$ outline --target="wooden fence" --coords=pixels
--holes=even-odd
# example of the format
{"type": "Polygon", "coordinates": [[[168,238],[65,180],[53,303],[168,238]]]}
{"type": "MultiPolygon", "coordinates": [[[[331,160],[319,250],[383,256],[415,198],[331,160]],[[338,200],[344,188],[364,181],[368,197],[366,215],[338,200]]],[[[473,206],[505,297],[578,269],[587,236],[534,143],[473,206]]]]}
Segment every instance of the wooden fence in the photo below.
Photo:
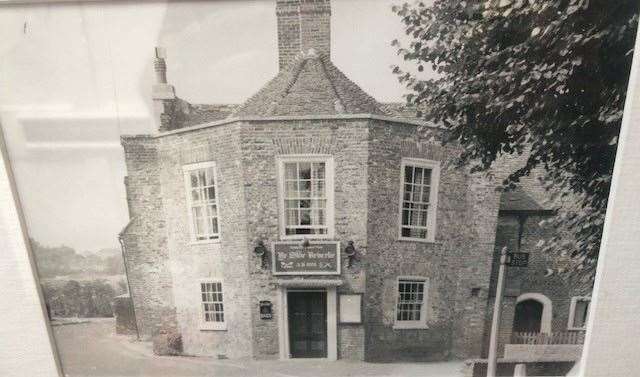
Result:
{"type": "Polygon", "coordinates": [[[548,345],[578,345],[584,343],[585,333],[584,331],[569,331],[567,332],[544,333],[530,332],[518,332],[512,334],[512,344],[548,345]]]}

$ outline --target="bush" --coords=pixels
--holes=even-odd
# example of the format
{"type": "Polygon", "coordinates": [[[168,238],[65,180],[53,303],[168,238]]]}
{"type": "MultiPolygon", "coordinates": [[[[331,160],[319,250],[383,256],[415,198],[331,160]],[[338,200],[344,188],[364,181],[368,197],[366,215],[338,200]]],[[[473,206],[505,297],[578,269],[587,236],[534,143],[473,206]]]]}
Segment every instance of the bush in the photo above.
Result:
{"type": "Polygon", "coordinates": [[[171,356],[181,355],[183,351],[183,347],[181,334],[175,330],[172,329],[168,330],[160,330],[159,334],[153,337],[153,350],[154,354],[162,356],[170,355],[171,356]]]}
{"type": "Polygon", "coordinates": [[[116,295],[115,291],[107,281],[101,280],[83,281],[69,280],[67,281],[57,281],[47,282],[42,284],[45,301],[49,309],[50,315],[56,317],[112,317],[113,313],[111,305],[112,300],[116,295]]]}

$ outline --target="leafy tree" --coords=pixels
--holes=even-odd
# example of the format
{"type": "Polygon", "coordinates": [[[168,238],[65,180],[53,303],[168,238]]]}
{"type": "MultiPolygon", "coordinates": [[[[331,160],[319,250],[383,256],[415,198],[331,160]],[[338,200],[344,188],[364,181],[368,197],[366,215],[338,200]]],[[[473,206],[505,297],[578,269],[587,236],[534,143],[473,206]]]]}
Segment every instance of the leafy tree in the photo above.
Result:
{"type": "Polygon", "coordinates": [[[392,69],[409,90],[407,102],[424,111],[418,115],[447,128],[442,142],[456,142],[461,145],[460,162],[470,164],[472,171],[489,171],[496,159],[506,156],[521,158],[524,163],[503,182],[505,188],[514,188],[521,177],[529,175],[534,168],[544,168],[546,186],[556,194],[557,203],[575,203],[561,206],[552,222],[572,236],[572,242],[566,243],[558,236],[546,243],[544,249],[570,255],[580,270],[591,271],[597,260],[632,57],[638,17],[638,0],[510,0],[466,1],[434,0],[427,4],[421,2],[392,7],[401,18],[410,41],[408,45],[393,41],[400,55],[415,68],[405,71],[397,66],[392,69]],[[425,78],[423,72],[426,66],[436,71],[436,78],[425,78]]]}

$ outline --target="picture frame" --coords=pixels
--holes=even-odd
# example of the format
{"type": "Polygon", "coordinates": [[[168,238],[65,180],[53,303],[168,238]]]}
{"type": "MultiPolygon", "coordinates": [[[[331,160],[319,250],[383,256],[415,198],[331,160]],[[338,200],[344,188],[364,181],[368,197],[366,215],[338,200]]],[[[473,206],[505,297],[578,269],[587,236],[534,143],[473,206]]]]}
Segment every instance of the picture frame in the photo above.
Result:
{"type": "MultiPolygon", "coordinates": [[[[635,192],[639,189],[636,177],[640,177],[640,129],[631,125],[640,122],[640,91],[636,90],[640,83],[638,73],[640,62],[634,59],[614,176],[602,247],[590,309],[585,350],[578,372],[580,376],[597,376],[609,373],[623,376],[632,375],[635,370],[629,361],[639,348],[635,340],[640,337],[630,334],[636,327],[628,325],[635,319],[640,302],[629,287],[640,287],[640,258],[635,254],[636,245],[640,244],[640,237],[635,230],[640,224],[640,206],[634,198],[635,192]],[[611,343],[621,345],[612,351],[611,343]]],[[[62,376],[62,369],[57,355],[51,327],[48,323],[35,263],[29,245],[25,218],[3,139],[1,144],[3,163],[0,173],[0,234],[7,236],[1,237],[0,246],[9,257],[0,264],[0,285],[6,287],[0,305],[1,320],[0,333],[0,345],[6,354],[1,355],[0,370],[9,371],[7,375],[62,376]]],[[[362,293],[356,294],[339,294],[340,324],[362,324],[362,293]],[[360,319],[343,321],[342,304],[343,298],[359,301],[360,319]]],[[[28,2],[0,1],[0,8],[11,4],[28,2]]],[[[345,313],[347,318],[355,318],[353,313],[345,313]]],[[[356,305],[352,304],[346,307],[353,309],[356,305]]]]}

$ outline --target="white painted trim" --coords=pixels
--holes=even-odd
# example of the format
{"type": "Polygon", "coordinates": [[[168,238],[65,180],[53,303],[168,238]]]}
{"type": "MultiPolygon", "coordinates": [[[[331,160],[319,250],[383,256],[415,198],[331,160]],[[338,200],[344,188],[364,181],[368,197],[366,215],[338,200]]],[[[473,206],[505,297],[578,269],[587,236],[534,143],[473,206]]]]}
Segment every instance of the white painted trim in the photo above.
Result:
{"type": "Polygon", "coordinates": [[[199,308],[199,329],[202,331],[227,331],[227,306],[225,302],[225,298],[226,294],[225,292],[223,279],[219,278],[203,278],[198,280],[197,284],[197,289],[199,308]],[[206,322],[204,319],[204,312],[203,307],[202,296],[201,283],[220,283],[221,287],[224,321],[220,322],[206,322]]]}
{"type": "Polygon", "coordinates": [[[548,297],[543,294],[539,293],[524,293],[517,297],[516,304],[528,300],[533,300],[537,301],[543,305],[543,311],[541,317],[541,325],[540,329],[541,333],[551,334],[552,310],[552,301],[548,297]]]}
{"type": "Polygon", "coordinates": [[[418,242],[435,243],[435,235],[437,228],[437,212],[440,172],[440,161],[414,158],[402,158],[401,162],[400,171],[399,194],[398,198],[399,202],[398,211],[398,240],[403,241],[411,241],[418,242]],[[427,239],[420,238],[406,237],[402,236],[402,219],[405,177],[405,168],[407,165],[429,169],[431,170],[431,180],[430,189],[429,208],[427,216],[427,239]]]}
{"type": "MultiPolygon", "coordinates": [[[[327,355],[326,360],[331,361],[337,360],[337,291],[336,286],[327,286],[324,290],[314,289],[310,291],[322,291],[326,292],[327,330],[327,355]]],[[[282,285],[279,297],[281,308],[278,317],[279,347],[279,356],[280,360],[292,360],[290,353],[288,315],[287,292],[299,290],[295,288],[288,288],[282,285]]]]}
{"type": "Polygon", "coordinates": [[[576,307],[578,301],[588,301],[590,307],[591,301],[591,297],[587,296],[575,296],[571,298],[569,313],[568,324],[567,326],[568,330],[586,330],[586,325],[588,321],[588,315],[585,323],[585,327],[578,327],[574,326],[575,315],[575,311],[576,307]]]}
{"type": "Polygon", "coordinates": [[[278,209],[279,239],[284,240],[325,239],[332,239],[335,233],[334,204],[335,189],[334,180],[334,160],[332,155],[324,154],[288,154],[286,155],[276,155],[277,183],[278,209]],[[325,162],[325,185],[327,197],[327,206],[325,216],[327,223],[327,234],[323,235],[285,235],[285,218],[284,213],[285,209],[284,200],[284,194],[285,190],[284,185],[284,162],[325,162]]]}
{"type": "Polygon", "coordinates": [[[337,360],[337,300],[336,287],[327,287],[327,359],[331,361],[337,360]]]}
{"type": "Polygon", "coordinates": [[[231,117],[216,121],[204,123],[178,129],[163,132],[151,136],[156,138],[198,130],[230,124],[238,122],[254,122],[277,121],[323,120],[379,120],[393,123],[397,123],[418,126],[427,126],[431,128],[445,130],[446,128],[441,126],[437,126],[432,123],[425,122],[417,119],[396,117],[364,113],[359,114],[316,115],[286,116],[277,116],[263,117],[253,116],[231,117]]]}
{"type": "Polygon", "coordinates": [[[220,215],[220,195],[218,183],[217,167],[215,161],[205,161],[207,162],[202,162],[183,165],[182,168],[184,184],[184,189],[186,202],[187,220],[189,224],[189,244],[194,245],[220,243],[222,223],[220,215]],[[197,240],[196,238],[194,226],[194,221],[191,208],[192,199],[191,198],[191,189],[189,175],[193,170],[212,168],[214,181],[214,186],[216,198],[215,202],[216,206],[216,210],[218,230],[216,239],[204,240],[197,240]]]}
{"type": "Polygon", "coordinates": [[[393,329],[428,329],[427,321],[429,298],[429,291],[430,279],[423,276],[418,276],[405,275],[396,277],[395,292],[396,297],[394,311],[394,320],[393,329]],[[424,286],[423,293],[423,298],[420,315],[422,320],[416,321],[399,321],[397,318],[398,303],[400,299],[399,286],[401,280],[406,280],[423,281],[424,286]]]}

